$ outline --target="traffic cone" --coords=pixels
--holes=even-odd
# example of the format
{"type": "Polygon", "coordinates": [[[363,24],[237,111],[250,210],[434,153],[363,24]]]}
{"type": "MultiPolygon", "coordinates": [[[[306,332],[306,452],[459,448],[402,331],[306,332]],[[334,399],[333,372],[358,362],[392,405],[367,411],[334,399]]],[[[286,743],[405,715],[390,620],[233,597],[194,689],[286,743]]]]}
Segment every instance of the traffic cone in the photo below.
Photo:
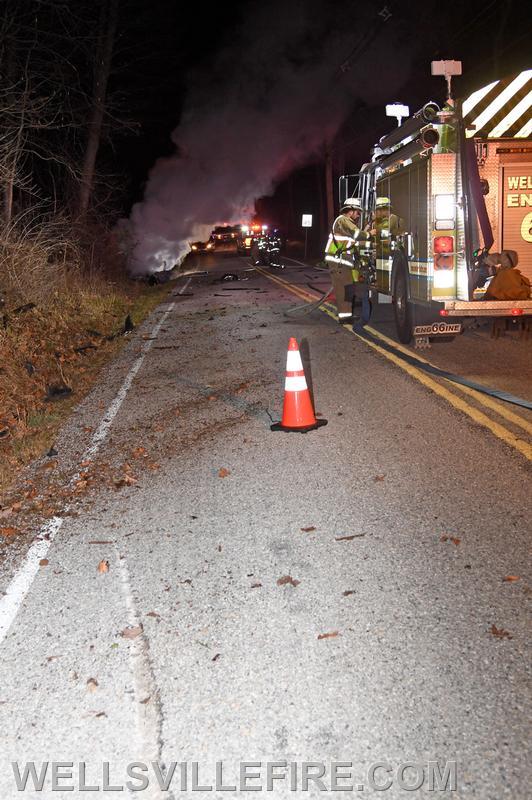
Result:
{"type": "Polygon", "coordinates": [[[291,337],[289,341],[287,357],[283,411],[281,422],[271,425],[271,431],[301,432],[305,433],[327,424],[327,420],[316,419],[305,377],[298,345],[296,339],[291,337]]]}

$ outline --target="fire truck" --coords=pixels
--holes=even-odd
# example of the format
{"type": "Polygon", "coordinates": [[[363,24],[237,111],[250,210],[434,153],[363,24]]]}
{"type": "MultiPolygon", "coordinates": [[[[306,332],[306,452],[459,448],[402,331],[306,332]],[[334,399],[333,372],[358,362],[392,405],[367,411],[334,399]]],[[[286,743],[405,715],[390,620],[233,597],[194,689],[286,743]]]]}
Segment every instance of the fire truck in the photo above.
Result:
{"type": "Polygon", "coordinates": [[[360,198],[363,211],[360,226],[372,231],[371,244],[360,254],[366,291],[374,301],[393,303],[398,340],[407,344],[414,336],[417,346],[428,346],[432,336],[454,336],[471,320],[480,318],[509,319],[529,330],[532,302],[524,280],[520,299],[490,299],[489,284],[499,267],[516,267],[528,280],[532,277],[532,70],[526,70],[486,85],[461,102],[451,98],[451,77],[462,72],[460,61],[442,61],[432,63],[432,74],[445,76],[449,95],[443,108],[431,101],[384,137],[374,146],[371,159],[357,174],[339,178],[339,201],[354,196],[360,198]]]}
{"type": "Polygon", "coordinates": [[[267,232],[268,226],[259,222],[255,221],[248,224],[241,225],[237,238],[237,252],[242,255],[250,253],[254,240],[267,232]]]}

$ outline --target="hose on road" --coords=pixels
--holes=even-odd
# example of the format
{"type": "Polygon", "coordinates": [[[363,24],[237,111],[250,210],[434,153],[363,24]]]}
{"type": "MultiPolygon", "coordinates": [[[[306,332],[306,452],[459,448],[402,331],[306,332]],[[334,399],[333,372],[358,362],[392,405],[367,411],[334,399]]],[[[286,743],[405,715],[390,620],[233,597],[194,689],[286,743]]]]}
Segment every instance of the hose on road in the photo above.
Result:
{"type": "Polygon", "coordinates": [[[284,312],[285,315],[289,315],[294,313],[298,313],[307,314],[318,309],[320,305],[324,303],[331,293],[332,293],[333,289],[332,284],[325,293],[319,298],[315,301],[311,303],[305,303],[299,306],[289,309],[284,312]]]}
{"type": "Polygon", "coordinates": [[[453,373],[448,372],[419,359],[412,355],[408,355],[395,347],[379,338],[372,336],[362,325],[358,324],[353,329],[360,337],[376,344],[412,366],[436,377],[443,378],[449,381],[472,389],[486,395],[527,409],[532,411],[532,402],[518,397],[504,391],[491,388],[462,377],[453,373]]]}

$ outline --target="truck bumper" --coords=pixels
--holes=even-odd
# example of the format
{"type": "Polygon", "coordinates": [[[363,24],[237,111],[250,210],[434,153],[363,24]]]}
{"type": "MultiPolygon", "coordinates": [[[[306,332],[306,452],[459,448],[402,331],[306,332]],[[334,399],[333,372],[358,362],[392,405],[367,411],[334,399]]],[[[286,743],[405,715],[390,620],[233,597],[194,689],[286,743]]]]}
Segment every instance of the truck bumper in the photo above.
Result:
{"type": "Polygon", "coordinates": [[[454,317],[520,317],[532,315],[532,300],[477,301],[462,301],[450,300],[444,302],[440,308],[440,316],[445,317],[449,316],[454,317]]]}

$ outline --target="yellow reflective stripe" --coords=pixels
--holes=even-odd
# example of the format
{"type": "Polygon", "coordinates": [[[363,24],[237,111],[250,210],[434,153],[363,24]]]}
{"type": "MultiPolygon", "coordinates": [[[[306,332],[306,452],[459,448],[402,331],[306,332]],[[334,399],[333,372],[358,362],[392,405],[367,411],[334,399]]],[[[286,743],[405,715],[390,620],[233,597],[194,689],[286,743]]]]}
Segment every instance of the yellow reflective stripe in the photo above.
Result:
{"type": "Polygon", "coordinates": [[[532,70],[527,70],[522,72],[504,89],[500,92],[488,106],[472,123],[474,127],[473,131],[468,131],[468,135],[475,135],[475,131],[481,130],[526,83],[532,75],[532,70]]]}
{"type": "Polygon", "coordinates": [[[491,138],[500,138],[514,123],[517,120],[532,106],[532,91],[530,91],[520,102],[516,104],[512,110],[498,123],[494,129],[489,132],[488,137],[491,138]]]}

